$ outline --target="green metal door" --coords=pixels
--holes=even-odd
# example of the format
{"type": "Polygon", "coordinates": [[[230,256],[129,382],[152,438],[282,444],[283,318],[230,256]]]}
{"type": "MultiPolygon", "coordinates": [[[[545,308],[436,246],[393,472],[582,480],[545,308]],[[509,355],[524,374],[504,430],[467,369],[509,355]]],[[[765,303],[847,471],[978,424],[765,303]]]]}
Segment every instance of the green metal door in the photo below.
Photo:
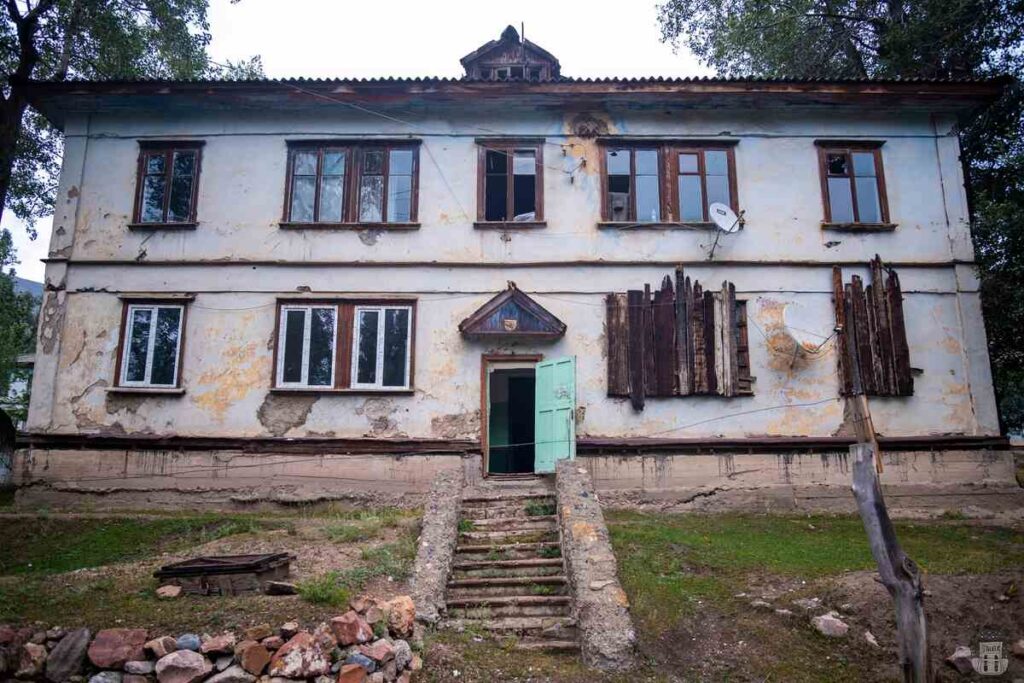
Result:
{"type": "Polygon", "coordinates": [[[575,434],[575,356],[539,362],[536,367],[535,422],[535,473],[554,473],[556,460],[574,458],[576,449],[575,434]]]}

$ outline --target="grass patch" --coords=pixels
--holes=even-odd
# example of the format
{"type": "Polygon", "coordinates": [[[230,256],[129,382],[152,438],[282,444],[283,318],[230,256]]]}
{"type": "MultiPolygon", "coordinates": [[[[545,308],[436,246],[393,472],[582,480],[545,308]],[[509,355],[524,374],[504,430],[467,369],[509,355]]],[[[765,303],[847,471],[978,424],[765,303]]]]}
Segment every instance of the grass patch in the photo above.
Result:
{"type": "Polygon", "coordinates": [[[347,606],[350,600],[352,592],[340,579],[339,572],[334,571],[299,583],[296,588],[300,596],[307,601],[314,604],[341,607],[347,606]]]}
{"type": "Polygon", "coordinates": [[[552,502],[543,503],[534,501],[526,505],[525,512],[527,516],[550,516],[555,514],[556,510],[556,505],[552,502]]]}
{"type": "Polygon", "coordinates": [[[264,522],[248,517],[228,517],[210,514],[190,517],[144,518],[106,518],[102,519],[42,517],[10,519],[7,523],[18,530],[16,534],[5,534],[0,544],[0,575],[45,575],[129,561],[160,551],[170,551],[194,547],[223,537],[287,526],[278,522],[264,522]]]}
{"type": "Polygon", "coordinates": [[[561,558],[561,551],[559,547],[555,546],[546,546],[541,548],[538,553],[541,558],[548,559],[561,558]]]}
{"type": "Polygon", "coordinates": [[[458,531],[461,533],[470,532],[474,530],[475,526],[474,522],[468,519],[460,519],[458,523],[458,531]]]}
{"type": "Polygon", "coordinates": [[[311,603],[341,607],[347,605],[351,596],[362,591],[371,580],[380,577],[390,577],[396,580],[406,579],[411,571],[416,552],[416,529],[412,529],[396,542],[363,549],[360,557],[367,565],[343,570],[332,571],[318,577],[301,582],[297,586],[297,591],[301,597],[311,603]]]}
{"type": "Polygon", "coordinates": [[[337,523],[331,524],[325,527],[324,532],[328,539],[337,543],[365,542],[377,538],[383,534],[386,529],[395,528],[401,525],[403,521],[416,513],[393,508],[384,508],[376,510],[340,510],[326,514],[330,518],[341,520],[337,523]]]}

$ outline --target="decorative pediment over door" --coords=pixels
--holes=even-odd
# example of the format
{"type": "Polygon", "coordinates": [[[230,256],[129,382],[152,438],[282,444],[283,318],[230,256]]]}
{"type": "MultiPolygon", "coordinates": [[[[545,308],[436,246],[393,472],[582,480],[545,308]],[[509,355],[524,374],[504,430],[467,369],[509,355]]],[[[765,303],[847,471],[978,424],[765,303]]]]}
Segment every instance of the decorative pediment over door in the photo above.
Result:
{"type": "Polygon", "coordinates": [[[483,339],[495,337],[508,338],[520,338],[536,340],[554,340],[564,336],[566,325],[525,293],[518,289],[514,282],[509,282],[508,288],[488,301],[475,312],[460,323],[459,330],[465,337],[483,339]]]}

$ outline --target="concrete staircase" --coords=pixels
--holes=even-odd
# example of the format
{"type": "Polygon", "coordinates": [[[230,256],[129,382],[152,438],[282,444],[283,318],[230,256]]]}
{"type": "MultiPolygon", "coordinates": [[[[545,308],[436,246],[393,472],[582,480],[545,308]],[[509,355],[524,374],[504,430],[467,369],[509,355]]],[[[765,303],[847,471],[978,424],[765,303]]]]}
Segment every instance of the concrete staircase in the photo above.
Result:
{"type": "Polygon", "coordinates": [[[467,493],[462,502],[458,546],[447,590],[447,626],[454,629],[487,632],[497,637],[516,637],[516,648],[564,651],[578,650],[576,626],[572,616],[571,594],[565,574],[553,492],[548,482],[538,478],[492,485],[484,485],[467,493]]]}

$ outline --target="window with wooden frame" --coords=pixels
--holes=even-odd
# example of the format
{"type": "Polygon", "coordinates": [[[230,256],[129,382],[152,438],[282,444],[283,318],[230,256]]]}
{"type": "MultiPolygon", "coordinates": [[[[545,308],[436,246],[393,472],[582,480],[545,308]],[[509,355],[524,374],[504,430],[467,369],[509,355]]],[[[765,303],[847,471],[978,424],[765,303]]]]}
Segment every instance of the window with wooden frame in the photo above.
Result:
{"type": "Polygon", "coordinates": [[[196,208],[203,141],[142,141],[140,147],[132,227],[193,227],[196,222],[196,208]]]}
{"type": "Polygon", "coordinates": [[[373,224],[407,227],[415,227],[417,218],[418,166],[419,143],[415,141],[329,142],[302,142],[289,143],[288,164],[283,225],[289,227],[316,227],[373,224]]]}
{"type": "Polygon", "coordinates": [[[849,142],[820,140],[815,142],[818,148],[819,167],[826,225],[848,226],[884,226],[890,222],[881,152],[882,142],[849,142]]]}
{"type": "Polygon", "coordinates": [[[709,206],[719,201],[738,212],[734,155],[732,145],[706,144],[690,141],[659,142],[627,144],[609,140],[605,142],[604,161],[602,220],[608,224],[676,224],[681,225],[710,224],[709,206]]]}
{"type": "Polygon", "coordinates": [[[478,174],[478,225],[515,223],[523,227],[536,226],[543,223],[543,140],[492,140],[482,139],[477,141],[479,151],[478,174]]]}
{"type": "Polygon", "coordinates": [[[275,366],[275,388],[285,390],[398,392],[412,390],[413,346],[416,302],[404,300],[328,300],[324,301],[279,301],[275,366]]]}
{"type": "Polygon", "coordinates": [[[180,301],[139,300],[124,302],[115,383],[117,387],[143,389],[174,389],[180,387],[181,373],[181,363],[186,313],[186,306],[180,301]]]}

